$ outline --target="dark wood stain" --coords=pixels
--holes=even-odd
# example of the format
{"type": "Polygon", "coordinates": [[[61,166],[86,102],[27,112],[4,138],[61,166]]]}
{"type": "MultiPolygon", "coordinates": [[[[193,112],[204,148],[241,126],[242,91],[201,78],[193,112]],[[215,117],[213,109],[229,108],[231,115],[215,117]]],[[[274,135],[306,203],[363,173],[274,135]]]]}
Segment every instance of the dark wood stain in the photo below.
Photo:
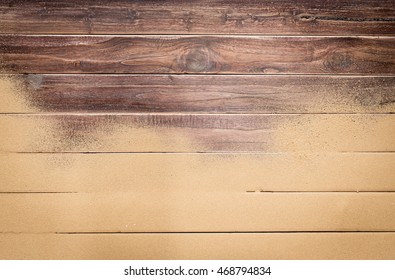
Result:
{"type": "Polygon", "coordinates": [[[63,36],[56,37],[46,36],[0,36],[0,56],[2,70],[14,73],[160,73],[252,74],[331,74],[376,74],[389,75],[395,73],[395,39],[391,37],[383,38],[295,37],[242,37],[194,36],[190,37],[176,36],[165,37],[159,36],[138,37],[134,36],[120,37],[105,37],[101,36],[85,37],[63,36]]]}
{"type": "Polygon", "coordinates": [[[44,2],[35,0],[21,1],[15,1],[5,0],[0,3],[0,10],[2,14],[2,23],[0,27],[0,33],[49,34],[220,34],[282,34],[303,35],[307,34],[326,35],[393,35],[395,31],[395,10],[393,0],[355,0],[350,2],[346,0],[330,1],[308,0],[297,1],[281,0],[274,1],[266,0],[230,0],[226,1],[216,0],[186,1],[182,0],[160,1],[145,1],[103,0],[99,2],[93,0],[83,1],[76,0],[64,1],[57,0],[44,2]]]}
{"type": "Polygon", "coordinates": [[[386,113],[395,113],[395,77],[314,76],[267,76],[245,75],[241,76],[225,75],[94,75],[70,75],[26,74],[13,77],[26,87],[20,91],[20,99],[12,104],[2,105],[0,99],[0,109],[7,113],[72,112],[134,112],[145,113],[149,112],[244,113],[386,113]],[[21,109],[20,103],[29,104],[25,109],[21,109]]]}

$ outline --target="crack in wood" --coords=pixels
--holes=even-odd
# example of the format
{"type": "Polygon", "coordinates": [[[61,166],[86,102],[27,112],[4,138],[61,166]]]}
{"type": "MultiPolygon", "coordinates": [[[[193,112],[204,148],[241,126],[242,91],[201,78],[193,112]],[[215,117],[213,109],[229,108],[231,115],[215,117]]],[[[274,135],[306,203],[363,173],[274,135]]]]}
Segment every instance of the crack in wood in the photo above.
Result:
{"type": "Polygon", "coordinates": [[[395,18],[368,18],[356,17],[336,16],[324,16],[318,15],[304,14],[300,14],[295,17],[301,20],[308,21],[322,20],[325,21],[340,21],[369,22],[395,22],[395,18]]]}

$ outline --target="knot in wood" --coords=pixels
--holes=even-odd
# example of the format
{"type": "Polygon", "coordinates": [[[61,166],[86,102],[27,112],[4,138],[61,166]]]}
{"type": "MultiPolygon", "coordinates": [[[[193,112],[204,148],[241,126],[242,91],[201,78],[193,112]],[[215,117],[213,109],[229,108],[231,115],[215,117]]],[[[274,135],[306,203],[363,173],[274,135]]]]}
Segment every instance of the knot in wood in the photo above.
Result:
{"type": "Polygon", "coordinates": [[[183,67],[186,71],[191,72],[204,72],[209,71],[212,69],[213,65],[211,58],[210,52],[211,52],[207,47],[203,46],[199,46],[191,49],[185,54],[183,61],[183,67]]]}
{"type": "Polygon", "coordinates": [[[353,60],[351,55],[347,53],[335,52],[331,54],[330,54],[326,61],[325,62],[325,67],[331,70],[336,71],[341,71],[348,70],[353,64],[353,60]]]}
{"type": "Polygon", "coordinates": [[[38,90],[41,86],[43,79],[43,75],[39,74],[27,74],[26,77],[26,81],[28,86],[33,90],[38,90]]]}

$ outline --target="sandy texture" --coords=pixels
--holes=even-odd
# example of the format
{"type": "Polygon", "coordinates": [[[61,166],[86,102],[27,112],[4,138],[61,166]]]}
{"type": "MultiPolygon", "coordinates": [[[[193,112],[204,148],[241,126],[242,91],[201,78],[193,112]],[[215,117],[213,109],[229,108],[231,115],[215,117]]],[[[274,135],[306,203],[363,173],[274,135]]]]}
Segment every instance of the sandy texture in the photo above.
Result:
{"type": "Polygon", "coordinates": [[[302,153],[264,154],[148,154],[0,154],[0,192],[103,192],[107,193],[144,191],[145,192],[191,192],[197,194],[201,192],[228,192],[313,191],[395,191],[395,155],[391,153],[332,153],[310,154],[302,153]]]}

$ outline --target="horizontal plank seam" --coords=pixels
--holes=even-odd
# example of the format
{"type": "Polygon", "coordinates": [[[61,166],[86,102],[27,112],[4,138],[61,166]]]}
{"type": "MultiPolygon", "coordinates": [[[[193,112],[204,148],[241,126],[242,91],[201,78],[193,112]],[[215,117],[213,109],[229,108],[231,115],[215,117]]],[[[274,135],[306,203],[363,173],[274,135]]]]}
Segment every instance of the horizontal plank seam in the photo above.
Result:
{"type": "Polygon", "coordinates": [[[258,76],[263,77],[284,77],[288,76],[309,77],[314,77],[318,75],[323,77],[340,78],[395,78],[395,75],[391,76],[387,75],[378,75],[338,74],[329,74],[325,73],[321,74],[261,74],[250,74],[252,73],[244,74],[214,74],[195,73],[191,74],[179,73],[154,73],[150,74],[142,73],[129,73],[131,74],[123,73],[116,74],[112,73],[36,73],[38,74],[31,73],[27,74],[19,73],[15,73],[5,74],[4,72],[0,72],[0,77],[3,76],[9,77],[10,76],[21,76],[34,75],[57,76],[93,76],[91,77],[100,76],[108,76],[119,77],[126,76],[124,77],[133,76],[140,76],[142,77],[147,76],[166,77],[170,76],[185,77],[200,77],[204,76],[211,77],[224,77],[241,76],[245,77],[249,76],[256,77],[258,76]]]}
{"type": "Polygon", "coordinates": [[[209,232],[211,231],[193,232],[181,232],[183,231],[176,232],[0,232],[0,234],[31,235],[39,234],[62,235],[160,235],[193,234],[203,234],[207,235],[212,234],[267,234],[324,234],[363,234],[367,233],[382,234],[395,234],[395,231],[390,230],[386,231],[375,231],[372,230],[368,231],[217,231],[209,232]]]}
{"type": "MultiPolygon", "coordinates": [[[[14,72],[8,72],[4,70],[1,70],[1,74],[6,76],[13,75],[51,75],[49,74],[58,75],[81,75],[79,74],[88,75],[143,75],[147,76],[156,75],[169,75],[180,76],[180,75],[189,76],[221,76],[269,76],[269,74],[259,73],[254,74],[247,72],[243,73],[231,72],[227,73],[221,72],[214,72],[196,73],[191,71],[190,73],[184,72],[165,72],[161,73],[155,72],[121,72],[118,74],[107,72],[91,72],[77,73],[67,72],[62,73],[38,72],[22,72],[18,73],[14,72]]],[[[319,77],[323,76],[346,77],[383,77],[381,78],[393,77],[395,73],[379,73],[375,75],[360,73],[351,74],[349,73],[332,73],[334,74],[322,73],[311,74],[303,73],[284,73],[282,74],[276,74],[276,76],[292,76],[296,77],[303,76],[319,77]]]]}
{"type": "Polygon", "coordinates": [[[387,190],[383,191],[378,190],[376,191],[259,191],[261,190],[256,191],[252,190],[246,191],[246,193],[255,194],[261,194],[259,193],[266,194],[308,194],[312,193],[310,194],[318,193],[316,194],[331,193],[349,193],[353,194],[372,193],[395,193],[395,189],[391,191],[387,190]]]}
{"type": "Polygon", "coordinates": [[[92,112],[87,113],[79,112],[66,112],[59,111],[55,113],[47,112],[49,113],[19,112],[0,112],[0,117],[6,115],[42,116],[77,116],[75,115],[82,116],[123,116],[146,115],[203,115],[207,116],[226,115],[243,115],[254,116],[252,115],[261,116],[270,116],[293,115],[390,115],[395,114],[395,112],[369,112],[363,113],[351,112],[347,113],[323,112],[307,112],[299,113],[301,112],[293,113],[292,112],[286,113],[241,113],[243,112],[237,113],[234,112],[230,113],[219,113],[213,112],[209,113],[205,112],[187,111],[183,111],[182,113],[176,112],[157,112],[147,111],[146,113],[142,112],[136,113],[110,112],[106,113],[96,112],[92,113],[92,112]]]}
{"type": "MultiPolygon", "coordinates": [[[[378,190],[370,191],[248,191],[248,190],[244,193],[255,194],[330,194],[334,193],[351,194],[362,194],[369,193],[367,194],[384,193],[395,193],[395,190],[391,191],[387,190],[383,191],[378,190]]],[[[0,195],[5,195],[12,194],[10,195],[26,194],[30,195],[39,194],[90,194],[123,193],[137,193],[132,191],[128,192],[123,191],[101,192],[65,192],[43,191],[31,191],[33,192],[26,191],[20,192],[16,191],[12,192],[10,191],[4,192],[0,191],[0,195]]],[[[239,192],[242,194],[244,192],[239,192]]]]}
{"type": "Polygon", "coordinates": [[[0,33],[0,37],[4,36],[21,37],[122,37],[126,38],[131,37],[185,37],[183,38],[192,37],[207,37],[248,38],[316,38],[355,38],[378,39],[395,39],[395,33],[393,34],[363,35],[365,34],[355,35],[316,35],[294,34],[274,34],[246,33],[236,33],[232,34],[212,33],[207,34],[205,33],[183,33],[171,34],[167,33],[153,34],[148,33],[124,34],[112,34],[108,33],[102,34],[86,34],[80,33],[76,34],[70,33],[55,34],[47,33],[34,34],[24,33],[0,33]]]}
{"type": "Polygon", "coordinates": [[[0,232],[0,236],[3,235],[27,236],[30,235],[53,235],[51,236],[62,235],[68,236],[75,235],[87,235],[85,236],[94,235],[131,235],[129,236],[138,235],[164,235],[162,236],[171,235],[230,235],[228,234],[237,235],[268,235],[272,234],[279,235],[323,235],[327,234],[332,235],[340,234],[345,235],[361,234],[384,235],[395,235],[395,231],[311,231],[277,232],[279,231],[271,232],[242,232],[244,231],[237,232],[228,232],[223,232],[145,232],[147,233],[141,232],[136,233],[130,232],[73,232],[67,233],[69,232],[0,232]]]}
{"type": "Polygon", "coordinates": [[[370,231],[218,231],[212,232],[208,231],[202,232],[149,232],[53,232],[60,235],[69,234],[124,234],[225,234],[223,233],[230,234],[241,234],[245,233],[252,234],[282,234],[287,233],[292,234],[324,233],[395,233],[395,231],[390,230],[386,231],[375,231],[370,231]]]}
{"type": "Polygon", "coordinates": [[[55,234],[214,234],[219,234],[223,233],[234,234],[241,234],[245,233],[256,234],[273,234],[280,233],[278,234],[285,233],[341,233],[395,233],[395,231],[390,230],[386,231],[376,231],[370,230],[372,231],[223,231],[209,232],[211,231],[203,232],[55,232],[55,234]]]}
{"type": "Polygon", "coordinates": [[[395,112],[360,113],[361,112],[347,113],[328,113],[324,112],[320,113],[225,113],[187,112],[145,112],[147,113],[139,112],[129,112],[131,113],[123,112],[91,112],[87,113],[83,112],[65,112],[27,113],[8,113],[1,112],[0,116],[40,116],[154,116],[158,115],[163,116],[188,116],[192,115],[209,116],[231,116],[233,115],[238,116],[242,115],[247,116],[273,116],[306,115],[371,115],[394,115],[395,112]]]}
{"type": "MultiPolygon", "coordinates": [[[[30,192],[28,191],[18,192],[19,191],[12,192],[8,192],[10,191],[4,192],[0,191],[0,195],[9,194],[70,194],[79,193],[77,192],[63,192],[45,191],[34,191],[30,192]]],[[[113,193],[115,192],[110,192],[113,193]]]]}
{"type": "Polygon", "coordinates": [[[134,151],[125,152],[107,151],[109,152],[97,151],[58,151],[54,152],[48,151],[17,151],[11,152],[7,151],[0,151],[0,155],[26,154],[132,154],[178,154],[190,155],[199,154],[230,155],[301,155],[322,155],[345,154],[376,154],[394,153],[395,151],[348,151],[314,152],[306,152],[302,150],[301,151],[289,152],[265,152],[255,151],[257,152],[245,151],[246,152],[240,151],[235,152],[233,151],[220,151],[222,152],[214,151],[210,152],[210,151],[181,152],[165,152],[167,151],[160,152],[156,151],[148,152],[132,152],[134,151]]]}

